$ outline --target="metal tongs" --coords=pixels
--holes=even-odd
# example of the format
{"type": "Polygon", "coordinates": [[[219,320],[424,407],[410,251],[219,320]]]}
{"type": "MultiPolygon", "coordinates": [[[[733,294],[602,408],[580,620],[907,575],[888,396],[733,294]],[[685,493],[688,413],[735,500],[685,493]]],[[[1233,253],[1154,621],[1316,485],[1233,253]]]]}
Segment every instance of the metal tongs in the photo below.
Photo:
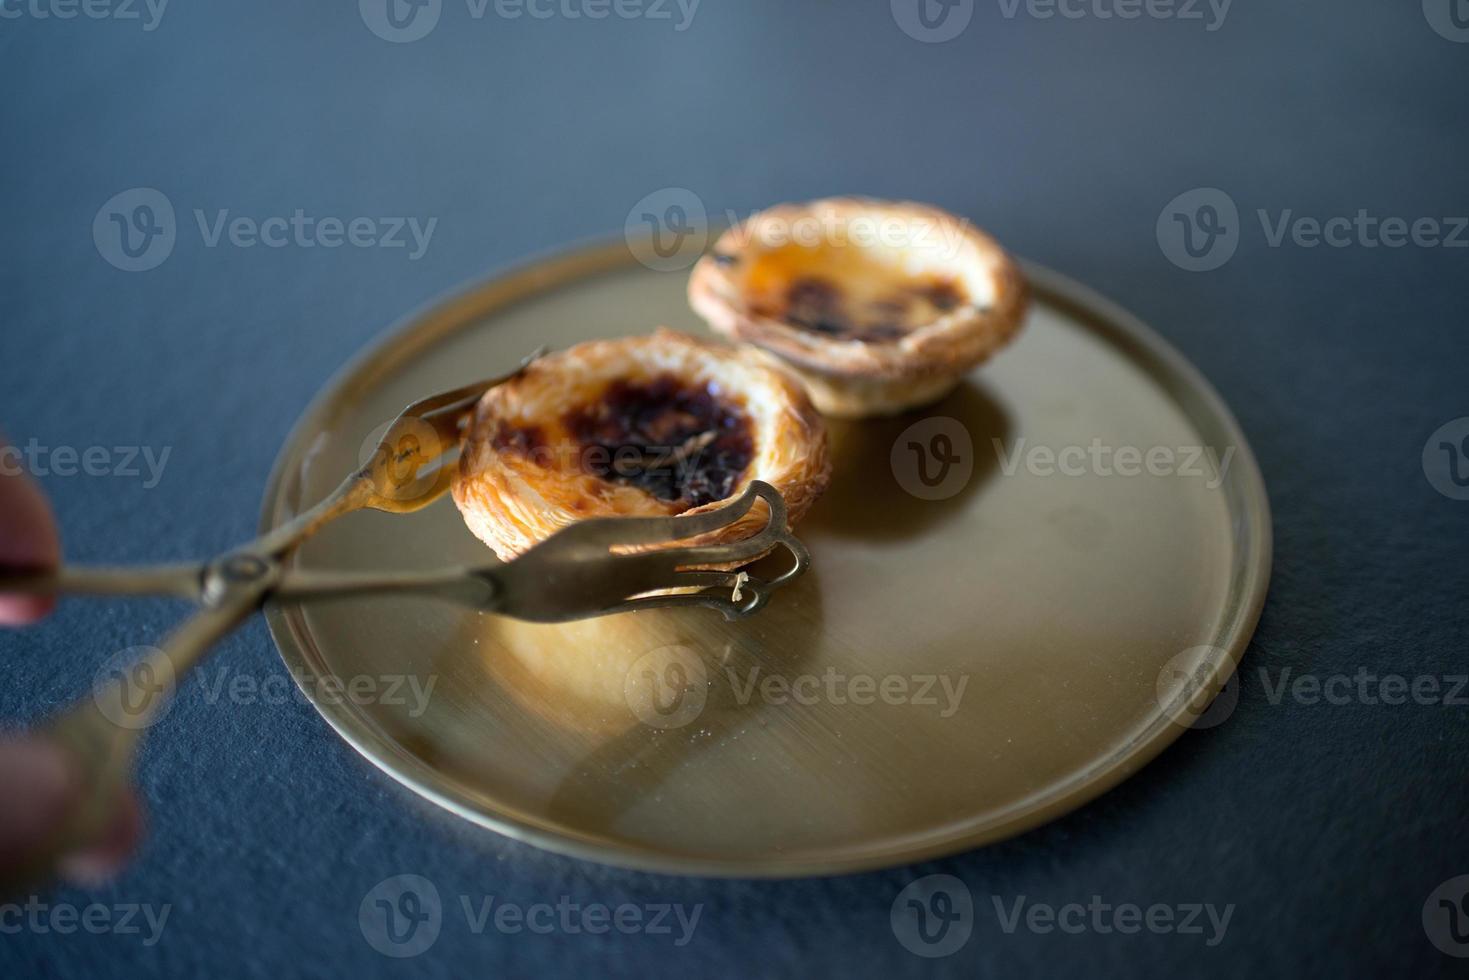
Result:
{"type": "Polygon", "coordinates": [[[449,600],[475,609],[537,622],[556,622],[657,607],[704,606],[720,610],[728,620],[750,615],[765,605],[774,589],[801,574],[810,563],[807,550],[788,530],[785,502],[774,488],[758,480],[719,508],[695,516],[594,518],[572,524],[508,563],[425,572],[339,572],[298,570],[285,564],[298,546],[328,523],[362,508],[404,515],[425,508],[448,490],[465,419],[488,388],[518,375],[539,351],[509,374],[414,401],[389,425],[369,461],[325,499],[283,525],[208,562],[134,568],[62,567],[49,570],[0,572],[0,592],[166,595],[195,599],[203,608],[175,629],[156,650],[38,729],[72,755],[84,793],[79,806],[33,862],[0,887],[47,878],[61,855],[100,834],[128,778],[139,738],[165,699],[147,695],[159,677],[178,678],[202,660],[207,650],[269,600],[288,602],[380,594],[413,594],[449,600]],[[758,498],[769,508],[767,524],[754,535],[728,543],[671,546],[725,528],[748,513],[758,498]],[[789,550],[795,564],[767,581],[743,571],[722,571],[754,560],[779,547],[789,550]]]}

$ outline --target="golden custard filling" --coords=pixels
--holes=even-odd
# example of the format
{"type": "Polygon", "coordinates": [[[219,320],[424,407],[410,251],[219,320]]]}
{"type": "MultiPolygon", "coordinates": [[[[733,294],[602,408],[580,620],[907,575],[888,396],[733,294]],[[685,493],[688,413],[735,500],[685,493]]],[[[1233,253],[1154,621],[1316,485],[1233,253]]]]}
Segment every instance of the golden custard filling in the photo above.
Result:
{"type": "Polygon", "coordinates": [[[896,341],[971,302],[963,283],[957,277],[926,271],[917,274],[865,247],[831,244],[813,247],[793,243],[740,257],[716,252],[714,261],[728,268],[742,262],[747,265],[738,280],[751,313],[833,339],[880,343],[896,341]]]}
{"type": "Polygon", "coordinates": [[[741,406],[705,386],[695,386],[665,372],[646,381],[616,380],[594,401],[567,412],[562,422],[579,445],[582,470],[603,480],[632,485],[665,502],[676,503],[685,509],[726,499],[734,493],[756,452],[751,422],[741,406]]]}
{"type": "Polygon", "coordinates": [[[490,443],[501,454],[519,457],[547,470],[569,463],[587,475],[609,483],[633,487],[673,506],[676,513],[733,496],[756,454],[753,425],[741,402],[708,386],[687,382],[670,372],[642,380],[616,379],[607,384],[596,396],[565,411],[559,419],[561,445],[575,460],[558,460],[546,425],[497,421],[490,443]]]}

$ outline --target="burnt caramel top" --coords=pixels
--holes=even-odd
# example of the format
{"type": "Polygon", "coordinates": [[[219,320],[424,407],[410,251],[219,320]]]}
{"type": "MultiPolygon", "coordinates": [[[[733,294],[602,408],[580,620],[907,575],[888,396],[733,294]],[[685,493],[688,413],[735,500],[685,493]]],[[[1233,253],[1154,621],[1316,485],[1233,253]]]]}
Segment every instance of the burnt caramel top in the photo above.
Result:
{"type": "Polygon", "coordinates": [[[562,422],[579,447],[579,463],[584,471],[605,480],[635,486],[663,501],[681,503],[685,509],[729,498],[756,453],[752,424],[741,406],[703,386],[663,373],[645,381],[616,380],[606,388],[601,397],[566,413],[562,422]]]}
{"type": "Polygon", "coordinates": [[[932,274],[908,275],[896,266],[865,256],[860,248],[843,246],[818,249],[790,246],[756,256],[743,281],[752,313],[835,339],[880,343],[896,341],[970,301],[962,285],[954,278],[932,274]]]}

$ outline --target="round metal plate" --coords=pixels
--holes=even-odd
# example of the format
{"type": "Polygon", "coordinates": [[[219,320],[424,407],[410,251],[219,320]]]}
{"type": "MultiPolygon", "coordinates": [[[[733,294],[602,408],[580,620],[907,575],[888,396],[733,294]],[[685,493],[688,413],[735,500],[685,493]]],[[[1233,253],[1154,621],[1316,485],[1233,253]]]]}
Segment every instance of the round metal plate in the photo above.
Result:
{"type": "MultiPolygon", "coordinates": [[[[1020,338],[940,404],[897,419],[833,424],[834,486],[797,530],[813,551],[813,569],[750,620],[727,624],[712,612],[640,613],[559,626],[534,626],[417,599],[355,599],[268,611],[283,659],[330,724],[375,765],[437,804],[518,840],[597,861],[663,872],[766,876],[836,873],[912,861],[1012,836],[1080,805],[1125,778],[1178,736],[1231,674],[1256,623],[1267,586],[1271,545],[1268,503],[1256,462],[1226,407],[1196,371],[1144,325],[1109,302],[1053,273],[1030,266],[1037,303],[1020,338]]],[[[646,332],[658,324],[703,333],[684,298],[685,275],[644,269],[622,245],[593,247],[530,264],[414,316],[335,378],[288,439],[267,492],[263,523],[273,526],[324,495],[360,460],[365,440],[412,399],[501,371],[535,347],[646,332]]],[[[447,499],[412,517],[362,513],[337,522],[303,547],[296,560],[308,568],[428,568],[493,561],[447,499]]]]}

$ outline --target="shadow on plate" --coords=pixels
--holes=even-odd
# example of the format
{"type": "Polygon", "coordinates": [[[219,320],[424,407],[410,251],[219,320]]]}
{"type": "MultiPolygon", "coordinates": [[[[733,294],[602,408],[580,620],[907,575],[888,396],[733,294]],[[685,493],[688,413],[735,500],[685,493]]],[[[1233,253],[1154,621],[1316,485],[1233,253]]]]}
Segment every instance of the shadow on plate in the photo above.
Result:
{"type": "Polygon", "coordinates": [[[767,608],[749,619],[727,622],[713,610],[651,610],[565,624],[539,625],[486,617],[475,626],[484,665],[496,687],[539,733],[535,737],[550,770],[564,773],[546,805],[546,817],[584,828],[611,827],[622,813],[657,790],[675,772],[773,708],[742,683],[753,676],[797,675],[817,650],[822,629],[820,586],[814,569],[776,593],[767,608]]]}
{"type": "MultiPolygon", "coordinates": [[[[970,496],[994,475],[998,462],[994,441],[1009,442],[1010,418],[980,384],[968,379],[940,402],[896,417],[859,420],[828,420],[833,460],[832,485],[796,531],[856,539],[890,541],[909,538],[937,528],[962,511],[970,496]],[[939,499],[923,499],[904,487],[904,481],[917,488],[920,471],[935,462],[923,455],[932,448],[925,444],[934,438],[950,437],[942,445],[946,452],[969,453],[972,470],[954,492],[939,499]],[[951,427],[936,420],[947,418],[960,422],[971,446],[966,450],[952,438],[951,427]],[[894,446],[909,428],[930,419],[937,421],[916,431],[918,446],[894,446]]],[[[962,469],[966,464],[962,458],[951,461],[962,469]]]]}

